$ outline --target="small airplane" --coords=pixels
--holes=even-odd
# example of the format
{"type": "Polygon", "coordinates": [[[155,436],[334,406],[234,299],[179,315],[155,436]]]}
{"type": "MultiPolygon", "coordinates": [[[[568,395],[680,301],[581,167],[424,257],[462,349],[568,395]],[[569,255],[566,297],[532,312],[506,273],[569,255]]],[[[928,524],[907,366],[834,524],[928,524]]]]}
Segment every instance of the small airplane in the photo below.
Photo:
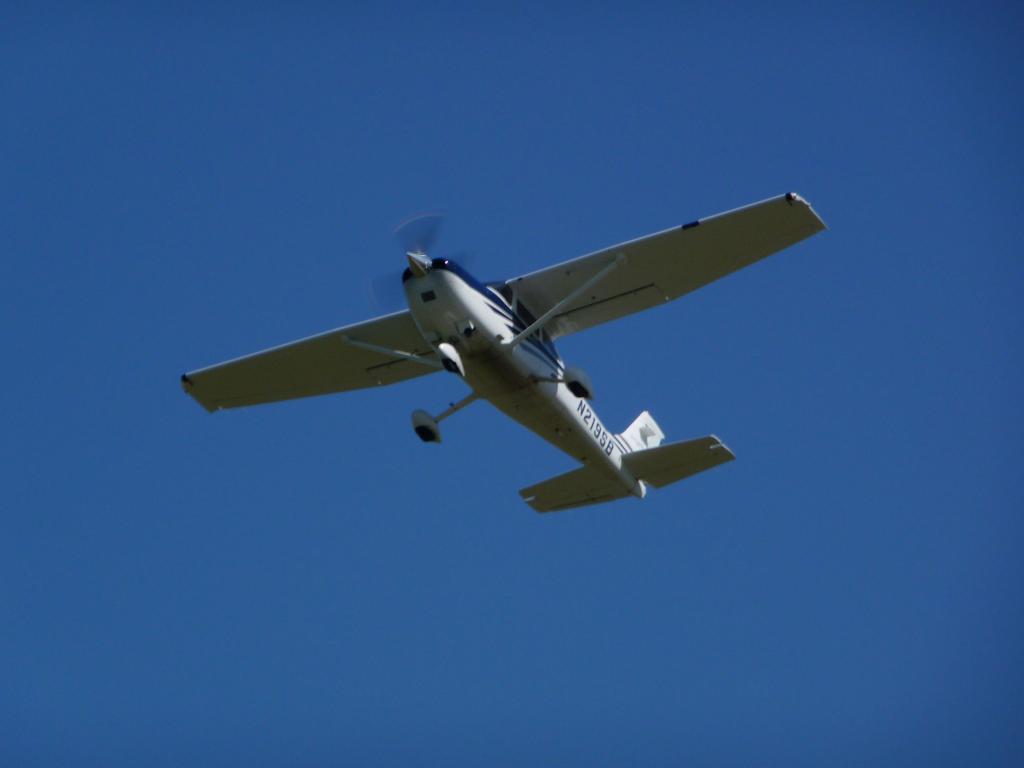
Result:
{"type": "Polygon", "coordinates": [[[330,331],[181,375],[182,388],[210,412],[226,409],[389,384],[443,369],[459,377],[471,388],[470,394],[435,416],[418,409],[411,415],[414,432],[424,442],[441,443],[440,422],[481,398],[578,461],[582,467],[520,490],[520,495],[537,512],[551,512],[633,496],[643,499],[649,486],[660,488],[736,458],[715,435],[662,445],[666,434],[645,410],[621,433],[612,433],[593,411],[594,388],[584,370],[564,363],[554,344],[555,339],[673,300],[823,230],[825,226],[808,202],[795,193],[789,193],[636,239],[503,282],[482,284],[452,259],[429,257],[432,227],[414,226],[408,230],[417,233],[406,249],[408,265],[401,277],[408,309],[330,331]]]}

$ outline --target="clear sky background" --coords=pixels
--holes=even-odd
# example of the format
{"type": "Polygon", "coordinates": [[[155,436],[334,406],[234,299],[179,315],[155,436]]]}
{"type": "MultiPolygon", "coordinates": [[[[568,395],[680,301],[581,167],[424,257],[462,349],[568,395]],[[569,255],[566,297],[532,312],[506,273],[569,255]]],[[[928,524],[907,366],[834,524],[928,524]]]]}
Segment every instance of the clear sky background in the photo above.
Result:
{"type": "Polygon", "coordinates": [[[148,12],[117,6],[5,7],[0,13],[0,329],[4,353],[0,475],[0,762],[4,765],[1021,765],[1024,761],[1024,573],[1021,260],[1023,15],[1014,4],[880,4],[850,12],[825,4],[536,6],[515,10],[443,4],[170,6],[148,12]],[[592,375],[603,422],[619,431],[646,407],[674,440],[716,432],[738,454],[737,462],[634,501],[539,517],[518,498],[517,489],[573,468],[572,461],[482,403],[445,422],[443,445],[422,445],[408,424],[412,409],[438,410],[467,391],[455,377],[438,375],[397,386],[208,416],[178,388],[181,372],[373,315],[367,285],[403,262],[390,230],[411,212],[446,208],[443,249],[475,251],[478,277],[499,279],[792,189],[810,199],[830,230],[671,305],[561,341],[560,352],[592,375]]]}

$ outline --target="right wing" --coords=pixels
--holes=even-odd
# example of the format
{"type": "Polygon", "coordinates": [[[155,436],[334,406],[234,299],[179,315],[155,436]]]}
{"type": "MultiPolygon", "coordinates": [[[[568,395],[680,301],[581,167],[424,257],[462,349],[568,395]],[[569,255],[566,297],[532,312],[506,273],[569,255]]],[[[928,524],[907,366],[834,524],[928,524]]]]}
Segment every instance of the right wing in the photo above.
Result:
{"type": "Polygon", "coordinates": [[[407,310],[323,333],[239,358],[184,374],[181,379],[183,389],[209,411],[345,391],[397,382],[438,370],[436,354],[420,333],[409,312],[407,310]],[[358,344],[364,344],[415,355],[419,360],[397,357],[358,344]]]}
{"type": "Polygon", "coordinates": [[[621,244],[506,281],[532,314],[539,317],[621,256],[623,260],[597,283],[563,307],[545,324],[553,339],[658,305],[679,297],[823,230],[826,226],[806,201],[794,193],[789,193],[621,244]]]}

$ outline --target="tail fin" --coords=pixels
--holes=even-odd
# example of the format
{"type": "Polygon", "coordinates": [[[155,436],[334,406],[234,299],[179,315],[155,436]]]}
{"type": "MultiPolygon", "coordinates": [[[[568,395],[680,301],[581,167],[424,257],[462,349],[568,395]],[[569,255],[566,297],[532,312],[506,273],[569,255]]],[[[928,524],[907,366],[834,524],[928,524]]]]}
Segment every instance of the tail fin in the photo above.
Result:
{"type": "Polygon", "coordinates": [[[659,446],[666,436],[649,412],[645,409],[619,437],[634,451],[641,451],[659,446]]]}

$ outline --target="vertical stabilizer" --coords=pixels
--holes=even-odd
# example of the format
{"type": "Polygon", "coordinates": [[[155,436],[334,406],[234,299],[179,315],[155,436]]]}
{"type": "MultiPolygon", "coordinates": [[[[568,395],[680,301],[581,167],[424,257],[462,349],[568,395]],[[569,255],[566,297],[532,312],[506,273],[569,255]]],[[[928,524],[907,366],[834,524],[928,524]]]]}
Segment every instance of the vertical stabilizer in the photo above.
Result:
{"type": "Polygon", "coordinates": [[[645,450],[658,447],[666,436],[649,412],[645,409],[619,437],[626,442],[629,447],[635,451],[645,450]]]}

